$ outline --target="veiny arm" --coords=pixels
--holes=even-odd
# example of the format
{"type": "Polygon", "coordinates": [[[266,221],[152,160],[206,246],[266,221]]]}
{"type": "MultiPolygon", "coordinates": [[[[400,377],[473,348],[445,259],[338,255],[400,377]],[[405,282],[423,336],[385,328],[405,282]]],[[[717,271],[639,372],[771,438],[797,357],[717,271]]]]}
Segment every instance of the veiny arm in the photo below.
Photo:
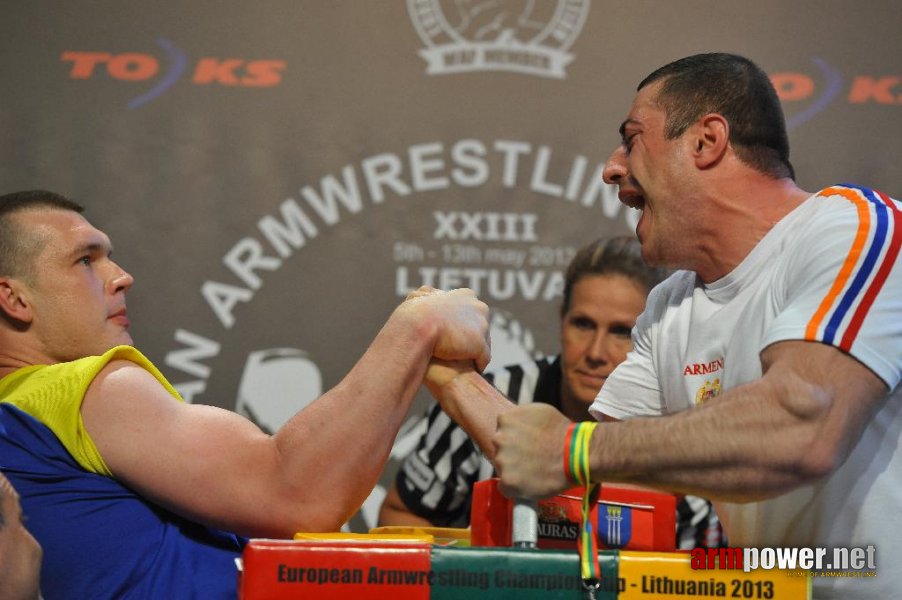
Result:
{"type": "Polygon", "coordinates": [[[380,476],[396,434],[433,355],[450,360],[474,360],[480,369],[488,363],[487,308],[467,289],[421,295],[407,299],[394,312],[360,360],[339,384],[293,417],[275,434],[269,437],[242,416],[216,407],[183,404],[172,398],[147,371],[123,360],[108,364],[90,386],[81,410],[87,429],[113,474],[149,499],[177,513],[210,526],[250,536],[287,536],[302,530],[335,530],[358,508],[380,476]]]}
{"type": "MultiPolygon", "coordinates": [[[[788,340],[771,346],[762,352],[763,378],[733,389],[699,408],[666,417],[642,418],[599,424],[591,440],[590,457],[593,480],[639,483],[715,499],[742,502],[772,497],[824,477],[840,466],[854,447],[870,419],[886,399],[888,388],[879,377],[852,357],[826,344],[788,340]]],[[[498,449],[495,461],[505,493],[513,496],[544,497],[568,487],[561,468],[564,437],[569,421],[551,408],[537,405],[517,408],[499,417],[499,429],[493,439],[498,449]]]]}

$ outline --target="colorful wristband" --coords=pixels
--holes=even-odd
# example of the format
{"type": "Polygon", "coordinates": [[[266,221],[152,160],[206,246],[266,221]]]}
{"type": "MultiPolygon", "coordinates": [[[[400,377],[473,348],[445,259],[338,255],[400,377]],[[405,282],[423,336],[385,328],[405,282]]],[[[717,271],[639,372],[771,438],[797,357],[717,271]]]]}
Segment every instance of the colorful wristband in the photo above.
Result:
{"type": "Polygon", "coordinates": [[[571,423],[568,428],[565,437],[563,449],[563,468],[565,476],[572,485],[579,485],[579,483],[574,477],[571,465],[572,448],[574,439],[574,432],[578,424],[579,423],[571,423]]]}
{"type": "Polygon", "coordinates": [[[571,424],[568,428],[565,438],[563,453],[564,473],[569,482],[575,485],[587,486],[590,478],[589,451],[589,444],[592,434],[599,423],[593,422],[580,422],[571,424]]]}
{"type": "Polygon", "coordinates": [[[585,590],[592,597],[599,586],[601,578],[600,566],[598,559],[598,548],[597,537],[590,518],[591,508],[595,505],[600,494],[600,483],[591,484],[589,448],[592,434],[599,423],[593,422],[571,423],[565,437],[563,457],[565,477],[575,485],[585,486],[581,515],[582,522],[577,544],[580,557],[580,570],[585,590]]]}

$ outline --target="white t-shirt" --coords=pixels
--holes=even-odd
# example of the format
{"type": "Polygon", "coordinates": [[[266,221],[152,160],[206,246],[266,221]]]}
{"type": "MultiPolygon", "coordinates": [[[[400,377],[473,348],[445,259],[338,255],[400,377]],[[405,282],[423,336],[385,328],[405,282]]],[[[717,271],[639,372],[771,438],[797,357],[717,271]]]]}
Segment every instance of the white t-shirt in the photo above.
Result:
{"type": "Polygon", "coordinates": [[[589,411],[622,419],[679,412],[696,406],[721,392],[762,377],[760,352],[772,343],[789,340],[807,340],[837,346],[873,370],[894,392],[872,420],[844,465],[820,482],[764,502],[716,505],[732,545],[750,547],[876,547],[878,578],[814,578],[816,597],[889,598],[901,592],[902,580],[893,562],[902,553],[902,387],[898,387],[902,372],[902,269],[897,260],[902,229],[902,215],[899,202],[862,188],[835,186],[810,198],[775,225],[733,272],[711,284],[702,284],[692,272],[680,271],[652,291],[634,332],[634,350],[609,378],[589,411]]]}

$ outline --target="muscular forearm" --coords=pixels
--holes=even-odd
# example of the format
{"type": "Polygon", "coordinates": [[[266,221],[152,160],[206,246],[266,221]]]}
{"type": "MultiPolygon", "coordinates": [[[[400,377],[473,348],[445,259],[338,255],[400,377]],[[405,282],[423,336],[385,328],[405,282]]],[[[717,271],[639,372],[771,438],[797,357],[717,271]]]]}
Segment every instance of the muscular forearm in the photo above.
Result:
{"type": "Polygon", "coordinates": [[[817,479],[825,472],[812,458],[819,452],[818,440],[812,439],[812,430],[806,423],[790,418],[775,423],[773,414],[763,417],[766,405],[738,388],[733,393],[713,401],[705,407],[664,418],[637,418],[615,423],[600,423],[593,436],[590,453],[594,477],[607,481],[640,483],[683,493],[691,493],[718,500],[749,501],[776,495],[817,479]]]}
{"type": "Polygon", "coordinates": [[[778,495],[822,478],[839,466],[854,446],[868,421],[886,396],[886,388],[879,379],[857,362],[830,349],[817,348],[817,366],[805,364],[807,370],[792,364],[776,366],[761,379],[733,389],[699,408],[664,418],[644,418],[600,425],[592,441],[593,460],[597,460],[598,474],[610,480],[635,481],[722,500],[749,501],[778,495]],[[832,371],[836,378],[829,378],[824,374],[832,371]]]}
{"type": "Polygon", "coordinates": [[[447,383],[439,387],[430,385],[429,388],[441,405],[443,410],[466,432],[490,461],[494,459],[495,451],[492,438],[497,426],[498,416],[515,406],[477,372],[471,370],[459,374],[447,383]]]}
{"type": "MultiPolygon", "coordinates": [[[[239,418],[223,412],[214,431],[210,418],[196,418],[196,429],[221,440],[220,450],[192,465],[196,471],[191,477],[182,470],[186,479],[195,478],[205,497],[195,499],[196,491],[181,490],[177,499],[158,498],[180,514],[214,527],[253,537],[289,537],[299,531],[336,531],[359,508],[379,478],[399,428],[418,388],[430,355],[428,337],[395,331],[387,326],[342,381],[291,419],[272,436],[266,436],[242,418],[225,428],[225,423],[239,418]]],[[[207,407],[191,406],[192,413],[207,407]]]]}
{"type": "Polygon", "coordinates": [[[148,499],[197,522],[250,536],[288,536],[299,530],[336,530],[360,505],[380,475],[394,439],[432,356],[457,361],[473,361],[481,367],[488,362],[486,307],[467,289],[448,292],[428,292],[407,300],[397,307],[365,353],[340,383],[289,420],[273,437],[233,412],[210,406],[190,405],[177,401],[151,372],[124,359],[111,362],[97,375],[86,393],[81,409],[85,426],[112,474],[148,499]]]}
{"type": "Polygon", "coordinates": [[[338,385],[289,421],[273,438],[280,452],[283,479],[292,482],[296,493],[308,500],[299,507],[294,528],[335,530],[357,509],[378,480],[398,430],[421,382],[432,350],[432,334],[423,327],[410,328],[389,321],[361,359],[338,385]]]}
{"type": "MultiPolygon", "coordinates": [[[[784,341],[761,353],[765,374],[761,379],[732,389],[698,408],[663,417],[639,418],[598,424],[590,443],[590,464],[594,480],[637,483],[721,500],[748,501],[775,496],[828,475],[846,459],[871,417],[887,398],[887,386],[869,370],[849,356],[825,345],[784,341]]],[[[494,440],[498,447],[496,461],[506,493],[531,497],[547,496],[567,487],[562,470],[563,442],[569,422],[564,416],[544,407],[527,406],[501,416],[494,440]]]]}

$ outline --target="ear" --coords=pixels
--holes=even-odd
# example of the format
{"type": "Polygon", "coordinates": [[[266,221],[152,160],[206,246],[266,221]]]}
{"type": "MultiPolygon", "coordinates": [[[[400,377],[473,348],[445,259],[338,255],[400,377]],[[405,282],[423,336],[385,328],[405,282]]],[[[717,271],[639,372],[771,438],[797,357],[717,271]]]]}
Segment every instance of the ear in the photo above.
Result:
{"type": "Polygon", "coordinates": [[[711,113],[700,118],[693,127],[694,136],[693,141],[694,146],[692,150],[696,165],[700,169],[707,169],[717,164],[724,156],[729,146],[729,123],[721,114],[711,113]]]}
{"type": "Polygon", "coordinates": [[[33,318],[30,301],[29,302],[27,289],[21,281],[13,278],[5,277],[0,277],[0,309],[8,318],[24,323],[30,323],[33,318]]]}

